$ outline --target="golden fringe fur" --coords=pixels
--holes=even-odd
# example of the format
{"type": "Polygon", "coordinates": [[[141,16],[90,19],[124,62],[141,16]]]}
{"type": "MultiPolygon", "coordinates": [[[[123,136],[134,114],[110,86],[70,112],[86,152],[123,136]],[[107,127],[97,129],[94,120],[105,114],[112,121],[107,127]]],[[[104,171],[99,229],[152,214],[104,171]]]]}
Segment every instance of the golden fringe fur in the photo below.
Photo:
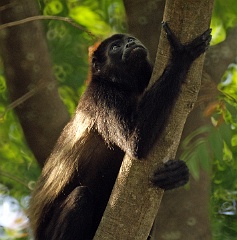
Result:
{"type": "Polygon", "coordinates": [[[85,142],[89,141],[93,134],[90,133],[93,123],[83,112],[78,112],[73,118],[65,127],[55,147],[47,161],[44,167],[41,175],[32,194],[32,199],[30,202],[29,215],[31,226],[34,233],[42,220],[44,211],[47,211],[47,207],[54,201],[62,190],[70,180],[70,178],[64,176],[70,176],[72,177],[75,172],[75,169],[78,169],[79,160],[85,156],[86,146],[85,142]]]}

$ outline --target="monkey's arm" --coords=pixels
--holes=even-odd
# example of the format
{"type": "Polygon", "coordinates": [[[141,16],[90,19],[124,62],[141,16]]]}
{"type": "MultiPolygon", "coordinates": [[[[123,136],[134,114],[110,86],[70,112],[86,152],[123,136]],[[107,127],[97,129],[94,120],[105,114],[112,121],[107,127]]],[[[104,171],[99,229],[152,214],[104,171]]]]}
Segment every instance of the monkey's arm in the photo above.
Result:
{"type": "Polygon", "coordinates": [[[166,22],[163,26],[167,34],[167,37],[171,46],[171,58],[160,79],[147,91],[146,91],[139,103],[138,98],[133,89],[129,89],[124,81],[130,81],[129,77],[119,82],[112,79],[104,79],[102,78],[90,85],[91,90],[87,91],[94,94],[87,99],[94,99],[91,106],[96,106],[96,109],[89,112],[96,112],[96,128],[111,148],[113,144],[118,146],[132,157],[139,158],[145,157],[157,138],[158,138],[165,126],[167,119],[181,88],[182,83],[185,81],[186,75],[191,65],[195,59],[205,52],[211,39],[210,30],[208,30],[188,44],[184,45],[179,42],[176,37],[171,31],[166,22]]]}
{"type": "Polygon", "coordinates": [[[211,37],[211,30],[209,29],[195,39],[190,43],[186,45],[180,43],[170,29],[167,23],[163,23],[163,27],[166,32],[171,48],[171,58],[169,63],[159,80],[155,82],[151,89],[144,94],[138,109],[138,119],[137,132],[139,136],[139,140],[137,148],[137,153],[138,158],[145,157],[157,138],[158,138],[164,128],[174,104],[180,92],[182,83],[185,81],[187,73],[193,61],[206,51],[210,43],[211,37]]]}

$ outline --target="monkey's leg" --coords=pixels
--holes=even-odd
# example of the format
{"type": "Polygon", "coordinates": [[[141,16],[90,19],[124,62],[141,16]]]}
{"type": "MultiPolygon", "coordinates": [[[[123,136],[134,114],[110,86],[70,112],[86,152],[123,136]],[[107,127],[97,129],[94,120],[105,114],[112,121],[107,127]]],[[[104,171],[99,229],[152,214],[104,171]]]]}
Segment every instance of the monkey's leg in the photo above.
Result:
{"type": "Polygon", "coordinates": [[[47,234],[50,240],[87,240],[92,239],[93,235],[92,230],[91,231],[93,216],[94,208],[94,204],[93,197],[91,193],[87,187],[83,186],[79,186],[74,189],[63,202],[54,213],[52,218],[48,227],[47,234]]]}

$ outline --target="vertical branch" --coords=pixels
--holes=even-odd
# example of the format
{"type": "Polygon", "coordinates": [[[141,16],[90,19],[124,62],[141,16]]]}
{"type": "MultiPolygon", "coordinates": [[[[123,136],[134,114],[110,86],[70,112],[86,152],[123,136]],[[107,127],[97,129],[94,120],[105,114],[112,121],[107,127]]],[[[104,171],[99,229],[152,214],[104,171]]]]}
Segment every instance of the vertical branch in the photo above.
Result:
{"type": "MultiPolygon", "coordinates": [[[[94,240],[105,239],[116,240],[120,239],[143,240],[147,238],[159,207],[164,191],[153,189],[149,181],[149,176],[154,170],[163,160],[173,158],[178,146],[184,123],[196,100],[200,85],[204,56],[195,61],[189,73],[188,78],[182,89],[182,93],[179,98],[171,115],[167,126],[162,135],[146,160],[139,161],[131,159],[127,156],[125,156],[121,169],[108,204],[94,240]]],[[[174,29],[177,36],[182,42],[188,42],[203,32],[209,27],[213,3],[213,0],[167,0],[164,15],[164,20],[169,22],[172,29],[174,29]]],[[[158,51],[152,81],[157,80],[166,65],[169,57],[169,48],[166,37],[162,33],[159,44],[158,51]]]]}

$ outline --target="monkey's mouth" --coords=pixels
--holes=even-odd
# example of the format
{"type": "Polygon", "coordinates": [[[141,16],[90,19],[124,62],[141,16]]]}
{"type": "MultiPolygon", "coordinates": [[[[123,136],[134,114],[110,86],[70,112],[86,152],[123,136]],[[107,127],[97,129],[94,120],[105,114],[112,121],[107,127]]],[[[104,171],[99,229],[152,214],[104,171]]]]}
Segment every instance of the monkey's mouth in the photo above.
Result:
{"type": "Polygon", "coordinates": [[[128,49],[127,50],[124,54],[124,60],[127,61],[132,60],[138,58],[145,58],[147,55],[147,51],[144,47],[140,45],[135,45],[137,46],[134,46],[128,49]]]}
{"type": "Polygon", "coordinates": [[[131,49],[130,54],[132,54],[138,51],[146,51],[146,50],[143,46],[137,45],[139,46],[135,46],[131,49]]]}

